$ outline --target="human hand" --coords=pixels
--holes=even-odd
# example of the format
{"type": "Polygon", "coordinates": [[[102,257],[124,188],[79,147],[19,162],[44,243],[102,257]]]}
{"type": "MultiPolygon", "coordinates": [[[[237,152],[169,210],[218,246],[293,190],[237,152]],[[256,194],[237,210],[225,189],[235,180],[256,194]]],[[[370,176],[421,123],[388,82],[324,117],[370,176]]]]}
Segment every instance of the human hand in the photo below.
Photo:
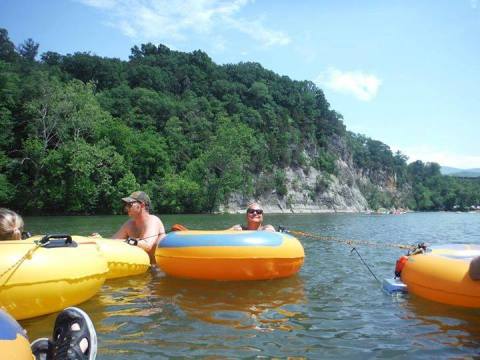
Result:
{"type": "Polygon", "coordinates": [[[266,225],[264,226],[263,226],[262,230],[265,231],[275,232],[275,228],[271,225],[266,225]]]}

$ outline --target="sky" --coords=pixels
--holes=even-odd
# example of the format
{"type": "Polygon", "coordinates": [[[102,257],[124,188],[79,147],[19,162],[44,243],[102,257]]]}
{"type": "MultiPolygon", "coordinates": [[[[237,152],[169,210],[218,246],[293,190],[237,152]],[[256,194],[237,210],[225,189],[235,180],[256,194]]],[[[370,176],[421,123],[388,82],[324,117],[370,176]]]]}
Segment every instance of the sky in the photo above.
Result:
{"type": "Polygon", "coordinates": [[[480,0],[290,0],[40,0],[0,0],[0,27],[7,28],[11,40],[17,45],[30,38],[40,44],[39,52],[53,51],[63,54],[84,52],[127,60],[133,46],[149,42],[165,45],[172,49],[189,52],[199,49],[205,52],[218,64],[245,62],[258,62],[265,68],[297,80],[310,80],[323,90],[332,108],[342,115],[347,129],[380,141],[408,156],[410,161],[436,162],[443,166],[480,169],[480,0]]]}

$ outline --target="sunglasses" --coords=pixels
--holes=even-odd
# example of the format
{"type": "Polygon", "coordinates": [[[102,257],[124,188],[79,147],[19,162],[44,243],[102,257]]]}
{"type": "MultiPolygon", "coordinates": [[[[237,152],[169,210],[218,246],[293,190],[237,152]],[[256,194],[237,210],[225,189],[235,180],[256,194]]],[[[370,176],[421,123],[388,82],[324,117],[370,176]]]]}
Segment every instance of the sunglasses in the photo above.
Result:
{"type": "Polygon", "coordinates": [[[125,203],[123,207],[123,212],[126,214],[128,214],[129,209],[135,204],[141,202],[131,202],[129,203],[125,203]]]}
{"type": "Polygon", "coordinates": [[[248,209],[247,212],[247,214],[257,214],[261,215],[263,214],[263,210],[261,209],[248,209]]]}
{"type": "Polygon", "coordinates": [[[137,204],[141,204],[141,202],[135,201],[133,202],[125,203],[124,207],[129,208],[133,206],[133,205],[139,203],[137,204]]]}

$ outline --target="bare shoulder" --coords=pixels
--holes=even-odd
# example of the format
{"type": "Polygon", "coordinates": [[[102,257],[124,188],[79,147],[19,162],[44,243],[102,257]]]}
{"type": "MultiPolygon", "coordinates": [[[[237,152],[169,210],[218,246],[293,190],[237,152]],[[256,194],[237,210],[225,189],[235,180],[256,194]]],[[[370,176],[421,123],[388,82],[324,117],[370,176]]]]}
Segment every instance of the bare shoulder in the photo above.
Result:
{"type": "Polygon", "coordinates": [[[150,214],[149,218],[149,222],[151,222],[153,224],[162,224],[162,222],[158,216],[150,214]]]}
{"type": "Polygon", "coordinates": [[[150,225],[155,227],[160,232],[164,232],[164,226],[162,222],[158,216],[150,214],[149,221],[150,225]]]}

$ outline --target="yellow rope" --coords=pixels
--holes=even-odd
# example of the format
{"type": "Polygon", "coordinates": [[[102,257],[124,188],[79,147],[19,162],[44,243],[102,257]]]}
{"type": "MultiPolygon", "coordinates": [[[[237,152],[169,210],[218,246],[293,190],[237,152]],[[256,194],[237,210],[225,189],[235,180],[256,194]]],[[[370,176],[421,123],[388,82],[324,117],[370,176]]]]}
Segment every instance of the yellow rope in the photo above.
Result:
{"type": "Polygon", "coordinates": [[[311,238],[319,240],[331,241],[335,241],[341,243],[351,246],[358,245],[362,245],[378,247],[378,246],[389,247],[411,250],[413,246],[398,244],[381,244],[375,243],[368,241],[363,240],[341,239],[331,236],[322,236],[314,234],[301,231],[291,230],[286,230],[291,234],[299,236],[311,238]]]}
{"type": "MultiPolygon", "coordinates": [[[[31,257],[36,250],[43,245],[39,241],[34,247],[30,249],[16,262],[0,274],[0,279],[9,272],[13,269],[18,267],[20,266],[22,262],[31,257]]],[[[13,274],[13,271],[12,274],[8,277],[6,279],[0,286],[4,286],[8,281],[13,274]]]]}

